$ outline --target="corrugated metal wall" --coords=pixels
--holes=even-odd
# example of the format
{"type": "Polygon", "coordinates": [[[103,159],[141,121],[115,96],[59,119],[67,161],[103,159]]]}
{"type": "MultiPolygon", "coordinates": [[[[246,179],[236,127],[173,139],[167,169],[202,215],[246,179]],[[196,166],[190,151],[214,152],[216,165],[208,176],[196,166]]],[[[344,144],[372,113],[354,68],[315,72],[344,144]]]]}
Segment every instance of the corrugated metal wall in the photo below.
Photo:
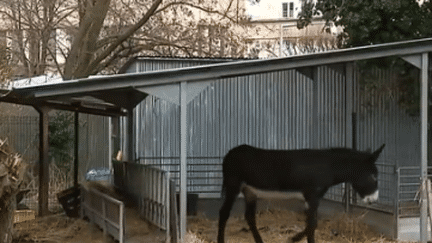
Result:
{"type": "MultiPolygon", "coordinates": [[[[398,104],[400,97],[400,93],[394,87],[397,80],[394,70],[380,70],[376,69],[369,72],[376,80],[377,85],[370,87],[367,85],[356,85],[356,91],[358,98],[355,108],[358,115],[358,137],[357,141],[359,150],[375,150],[385,142],[386,146],[381,155],[378,162],[380,195],[380,201],[385,204],[395,206],[397,195],[397,168],[404,166],[420,166],[420,121],[418,117],[413,117],[407,114],[398,104]]],[[[361,81],[360,72],[357,72],[356,80],[361,81]]]]}
{"type": "Polygon", "coordinates": [[[79,174],[80,180],[85,180],[85,173],[91,168],[98,167],[102,167],[109,168],[110,157],[109,152],[109,129],[109,118],[107,117],[85,114],[80,114],[79,117],[80,123],[79,146],[79,174]]]}
{"type": "MultiPolygon", "coordinates": [[[[188,105],[189,139],[188,162],[188,191],[200,193],[219,193],[221,182],[221,161],[227,151],[237,145],[245,143],[264,148],[287,149],[341,147],[350,144],[346,134],[353,128],[347,113],[347,99],[352,98],[357,101],[352,109],[358,113],[357,145],[359,149],[377,149],[383,142],[388,145],[378,162],[380,171],[380,189],[384,192],[380,198],[384,204],[393,205],[394,194],[393,185],[395,165],[418,163],[418,143],[417,130],[418,122],[408,117],[397,105],[397,99],[387,100],[383,104],[366,109],[363,105],[380,96],[372,94],[361,98],[359,88],[354,89],[354,97],[346,97],[346,89],[344,71],[325,66],[315,69],[316,83],[307,75],[295,70],[289,70],[218,80],[208,87],[188,105]]],[[[174,178],[178,178],[179,165],[179,109],[175,104],[149,96],[136,108],[136,145],[137,157],[141,163],[159,165],[163,168],[171,171],[174,178]]],[[[343,193],[342,185],[329,190],[327,198],[341,201],[343,193]]],[[[138,60],[134,70],[139,71],[144,67],[149,70],[151,60],[138,60]]],[[[170,60],[177,63],[176,67],[194,65],[185,60],[170,60]]],[[[382,72],[380,79],[391,80],[390,73],[382,72]]],[[[164,68],[175,67],[166,63],[164,68]]],[[[355,85],[358,76],[353,77],[355,85]]]]}

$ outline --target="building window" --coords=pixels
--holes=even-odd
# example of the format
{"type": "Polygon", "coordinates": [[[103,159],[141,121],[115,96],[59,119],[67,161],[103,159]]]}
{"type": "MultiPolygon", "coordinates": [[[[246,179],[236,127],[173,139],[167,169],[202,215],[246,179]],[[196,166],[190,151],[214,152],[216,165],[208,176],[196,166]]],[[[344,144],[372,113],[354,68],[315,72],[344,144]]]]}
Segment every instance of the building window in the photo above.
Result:
{"type": "Polygon", "coordinates": [[[294,16],[294,2],[285,2],[283,3],[282,4],[282,17],[285,18],[293,18],[294,16]]]}

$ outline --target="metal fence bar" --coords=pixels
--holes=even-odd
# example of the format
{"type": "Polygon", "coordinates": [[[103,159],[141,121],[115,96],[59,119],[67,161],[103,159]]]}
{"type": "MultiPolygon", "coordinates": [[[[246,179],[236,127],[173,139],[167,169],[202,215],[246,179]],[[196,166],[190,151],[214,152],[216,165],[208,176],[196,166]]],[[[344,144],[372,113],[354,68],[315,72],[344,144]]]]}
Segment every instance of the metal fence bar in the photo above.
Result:
{"type": "MultiPolygon", "coordinates": [[[[398,177],[397,190],[397,218],[410,217],[416,217],[420,216],[419,191],[421,185],[420,176],[420,166],[407,166],[398,168],[397,173],[398,177]]],[[[432,175],[428,175],[429,179],[432,175]]],[[[427,168],[431,169],[432,167],[427,168]]]]}
{"type": "MultiPolygon", "coordinates": [[[[192,163],[188,165],[188,193],[204,193],[219,194],[221,190],[222,174],[222,163],[192,163]]],[[[380,197],[377,205],[362,205],[360,206],[370,207],[381,210],[389,211],[393,212],[396,201],[394,197],[396,189],[392,186],[397,182],[396,166],[385,161],[381,161],[383,162],[377,163],[379,174],[378,180],[380,192],[380,197]]],[[[342,202],[344,193],[344,185],[338,185],[329,189],[328,193],[326,194],[325,198],[330,200],[342,202]]],[[[169,169],[171,173],[171,177],[177,184],[178,189],[179,172],[178,169],[169,169]]],[[[153,163],[145,165],[151,166],[169,168],[176,165],[172,164],[164,164],[153,163]]],[[[211,156],[207,157],[203,156],[196,156],[203,160],[214,160],[215,158],[211,156]]],[[[362,204],[353,199],[352,204],[362,204]]],[[[157,160],[162,158],[152,157],[152,160],[157,160]]],[[[216,159],[222,160],[223,157],[217,157],[216,159]]]]}
{"type": "Polygon", "coordinates": [[[100,226],[103,230],[104,234],[110,234],[121,243],[123,243],[125,239],[124,226],[125,226],[124,221],[124,203],[98,191],[92,188],[88,190],[81,186],[81,209],[82,217],[88,217],[90,221],[100,226]]]}

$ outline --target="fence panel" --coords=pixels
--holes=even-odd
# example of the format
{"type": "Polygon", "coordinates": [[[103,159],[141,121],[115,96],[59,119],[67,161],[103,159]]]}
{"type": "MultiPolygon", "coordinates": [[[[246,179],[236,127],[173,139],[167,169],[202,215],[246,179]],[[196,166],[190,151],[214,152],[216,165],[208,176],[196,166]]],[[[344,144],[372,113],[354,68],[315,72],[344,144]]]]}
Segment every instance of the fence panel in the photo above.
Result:
{"type": "MultiPolygon", "coordinates": [[[[139,208],[141,216],[160,228],[167,231],[167,241],[171,240],[171,232],[177,229],[171,229],[170,221],[172,217],[170,213],[177,213],[170,211],[172,199],[175,195],[170,194],[170,176],[169,172],[151,166],[125,162],[113,162],[114,174],[114,184],[129,196],[139,208]]],[[[178,235],[174,233],[173,235],[178,235]]]]}
{"type": "MultiPolygon", "coordinates": [[[[33,210],[37,210],[38,186],[39,137],[39,116],[0,116],[0,137],[7,138],[8,143],[19,153],[23,156],[24,160],[29,164],[29,171],[26,186],[30,191],[25,196],[22,202],[29,208],[33,210]]],[[[79,155],[79,179],[82,180],[87,170],[94,167],[108,167],[108,147],[104,145],[108,144],[108,122],[107,118],[97,116],[80,114],[79,155]]],[[[58,212],[61,208],[57,200],[56,194],[68,188],[73,185],[73,166],[72,161],[56,161],[50,164],[50,172],[49,211],[58,212]]],[[[70,147],[69,151],[65,151],[73,156],[73,147],[70,147]]],[[[69,132],[73,133],[73,127],[66,128],[69,132]]]]}
{"type": "Polygon", "coordinates": [[[88,217],[90,221],[96,224],[103,229],[103,232],[112,236],[116,239],[121,243],[123,243],[125,238],[125,208],[124,203],[98,191],[92,188],[88,190],[81,186],[81,207],[82,217],[88,217]]]}
{"type": "Polygon", "coordinates": [[[398,209],[397,213],[398,217],[420,217],[419,190],[421,184],[420,175],[421,175],[419,166],[406,166],[398,168],[398,182],[397,186],[398,194],[398,199],[397,201],[398,205],[398,209]]]}

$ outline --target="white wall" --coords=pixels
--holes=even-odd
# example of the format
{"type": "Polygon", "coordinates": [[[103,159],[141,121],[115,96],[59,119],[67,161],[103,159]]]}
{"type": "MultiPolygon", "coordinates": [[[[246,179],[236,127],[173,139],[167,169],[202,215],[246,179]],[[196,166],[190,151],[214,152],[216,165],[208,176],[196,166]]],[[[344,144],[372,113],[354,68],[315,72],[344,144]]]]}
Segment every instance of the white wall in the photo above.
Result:
{"type": "Polygon", "coordinates": [[[260,0],[257,4],[256,0],[246,0],[246,6],[247,12],[252,18],[252,20],[275,19],[279,19],[283,18],[282,13],[282,3],[288,3],[293,2],[294,6],[294,11],[293,18],[297,18],[301,10],[302,4],[302,0],[260,0]]]}

